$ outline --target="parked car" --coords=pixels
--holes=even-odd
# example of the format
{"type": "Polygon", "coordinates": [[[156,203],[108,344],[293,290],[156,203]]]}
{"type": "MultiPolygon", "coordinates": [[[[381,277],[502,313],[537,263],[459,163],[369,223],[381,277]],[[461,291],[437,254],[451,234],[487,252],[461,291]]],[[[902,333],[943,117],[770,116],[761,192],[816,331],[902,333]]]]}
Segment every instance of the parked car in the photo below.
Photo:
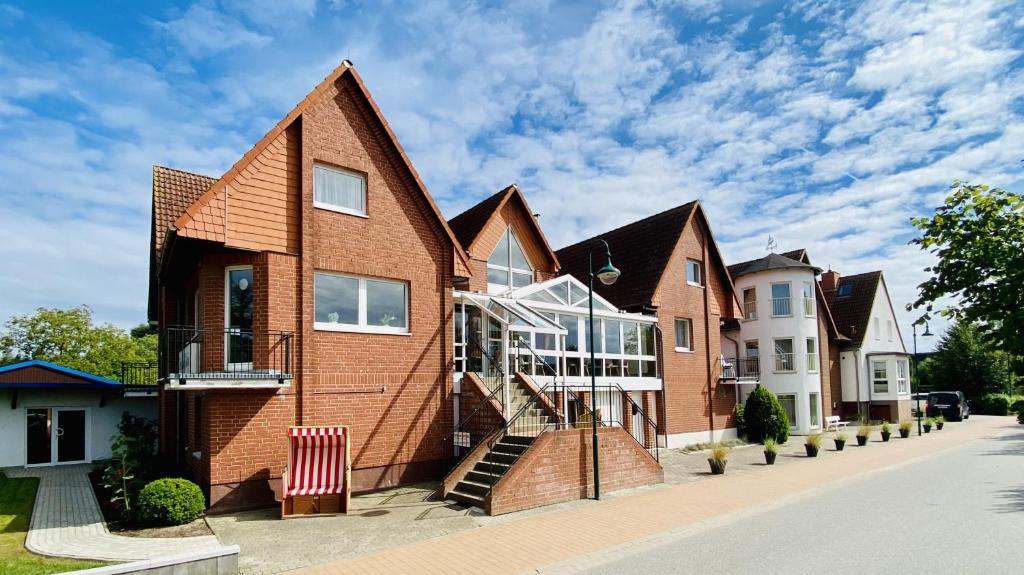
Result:
{"type": "Polygon", "coordinates": [[[928,406],[926,412],[927,416],[934,417],[941,415],[948,421],[961,421],[970,417],[970,412],[969,406],[963,393],[958,391],[944,391],[942,392],[932,392],[928,394],[928,406]]]}
{"type": "Polygon", "coordinates": [[[923,416],[927,413],[928,401],[928,393],[914,393],[911,397],[911,410],[912,416],[917,417],[918,415],[918,400],[920,403],[921,415],[923,416]]]}

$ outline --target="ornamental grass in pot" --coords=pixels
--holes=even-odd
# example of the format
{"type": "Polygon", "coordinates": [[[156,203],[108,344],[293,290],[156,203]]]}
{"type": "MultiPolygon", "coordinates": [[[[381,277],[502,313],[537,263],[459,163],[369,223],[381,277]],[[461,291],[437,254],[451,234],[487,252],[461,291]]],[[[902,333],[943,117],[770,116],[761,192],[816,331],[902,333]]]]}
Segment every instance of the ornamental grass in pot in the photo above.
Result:
{"type": "Polygon", "coordinates": [[[881,428],[881,435],[883,442],[888,442],[891,436],[891,426],[888,421],[883,421],[881,428]]]}
{"type": "Polygon", "coordinates": [[[845,432],[840,431],[835,434],[834,440],[836,451],[843,451],[846,442],[848,438],[845,432]]]}
{"type": "Polygon", "coordinates": [[[729,448],[725,445],[721,443],[717,443],[712,449],[708,461],[713,475],[724,474],[728,458],[729,448]]]}
{"type": "Polygon", "coordinates": [[[940,415],[935,418],[935,424],[936,430],[942,430],[945,422],[944,416],[940,415]]]}
{"type": "Polygon", "coordinates": [[[863,425],[859,427],[856,435],[858,446],[865,446],[870,436],[873,429],[871,425],[863,425]]]}
{"type": "Polygon", "coordinates": [[[817,457],[820,447],[822,439],[822,434],[811,434],[806,437],[805,442],[805,449],[808,457],[817,457]]]}
{"type": "Polygon", "coordinates": [[[766,465],[774,465],[779,449],[777,441],[771,438],[766,438],[763,443],[765,459],[766,465]]]}
{"type": "Polygon", "coordinates": [[[924,426],[924,433],[930,433],[931,429],[934,424],[934,419],[930,417],[929,417],[925,419],[924,426]]]}
{"type": "Polygon", "coordinates": [[[899,424],[899,431],[900,437],[904,439],[908,438],[912,427],[912,422],[908,420],[902,420],[899,424]]]}

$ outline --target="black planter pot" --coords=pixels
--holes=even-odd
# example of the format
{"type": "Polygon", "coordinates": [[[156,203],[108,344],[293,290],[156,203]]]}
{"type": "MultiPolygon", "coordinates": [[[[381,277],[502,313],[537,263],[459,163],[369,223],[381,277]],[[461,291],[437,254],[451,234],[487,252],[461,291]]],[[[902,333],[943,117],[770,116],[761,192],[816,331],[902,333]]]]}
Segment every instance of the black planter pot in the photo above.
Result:
{"type": "Polygon", "coordinates": [[[868,437],[864,436],[858,436],[856,437],[858,445],[859,446],[865,446],[867,443],[868,437]]]}
{"type": "Polygon", "coordinates": [[[891,432],[882,431],[884,432],[880,432],[883,442],[888,442],[891,436],[891,432]]]}
{"type": "Polygon", "coordinates": [[[774,465],[777,456],[777,452],[764,451],[765,461],[767,465],[774,465]]]}
{"type": "Polygon", "coordinates": [[[900,429],[899,431],[900,437],[904,439],[908,438],[910,433],[909,430],[900,429]]]}
{"type": "Polygon", "coordinates": [[[835,439],[834,441],[836,450],[839,451],[843,451],[843,450],[845,446],[846,440],[835,439]]]}
{"type": "Polygon", "coordinates": [[[931,429],[931,425],[927,424],[926,423],[923,427],[924,429],[924,433],[930,433],[931,429]]]}
{"type": "Polygon", "coordinates": [[[805,448],[807,457],[817,457],[820,448],[814,446],[805,444],[805,448]]]}
{"type": "Polygon", "coordinates": [[[719,461],[709,457],[708,461],[711,469],[711,473],[714,475],[724,474],[727,461],[719,461]]]}
{"type": "Polygon", "coordinates": [[[944,422],[937,422],[936,425],[936,430],[942,430],[944,425],[944,422]]]}

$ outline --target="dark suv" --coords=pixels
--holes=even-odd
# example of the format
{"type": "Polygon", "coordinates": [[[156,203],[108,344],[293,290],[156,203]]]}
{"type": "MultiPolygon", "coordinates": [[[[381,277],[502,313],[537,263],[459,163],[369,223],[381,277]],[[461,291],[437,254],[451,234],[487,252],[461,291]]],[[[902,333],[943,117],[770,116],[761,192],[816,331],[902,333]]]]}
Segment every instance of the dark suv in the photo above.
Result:
{"type": "Polygon", "coordinates": [[[970,409],[963,393],[958,391],[952,392],[929,392],[926,412],[929,417],[935,417],[941,415],[948,421],[961,421],[970,417],[970,409]]]}

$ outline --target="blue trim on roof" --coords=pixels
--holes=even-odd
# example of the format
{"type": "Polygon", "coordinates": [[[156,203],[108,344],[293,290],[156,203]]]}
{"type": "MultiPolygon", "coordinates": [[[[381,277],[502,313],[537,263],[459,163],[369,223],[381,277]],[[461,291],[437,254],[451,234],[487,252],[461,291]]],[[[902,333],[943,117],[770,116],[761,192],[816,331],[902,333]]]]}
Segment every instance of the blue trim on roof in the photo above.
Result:
{"type": "Polygon", "coordinates": [[[94,389],[122,388],[124,384],[120,382],[41,360],[29,360],[0,367],[0,374],[19,370],[30,367],[38,367],[87,380],[90,384],[70,384],[49,382],[9,384],[0,384],[0,388],[13,388],[17,386],[37,388],[42,387],[51,388],[70,387],[94,389]]]}

